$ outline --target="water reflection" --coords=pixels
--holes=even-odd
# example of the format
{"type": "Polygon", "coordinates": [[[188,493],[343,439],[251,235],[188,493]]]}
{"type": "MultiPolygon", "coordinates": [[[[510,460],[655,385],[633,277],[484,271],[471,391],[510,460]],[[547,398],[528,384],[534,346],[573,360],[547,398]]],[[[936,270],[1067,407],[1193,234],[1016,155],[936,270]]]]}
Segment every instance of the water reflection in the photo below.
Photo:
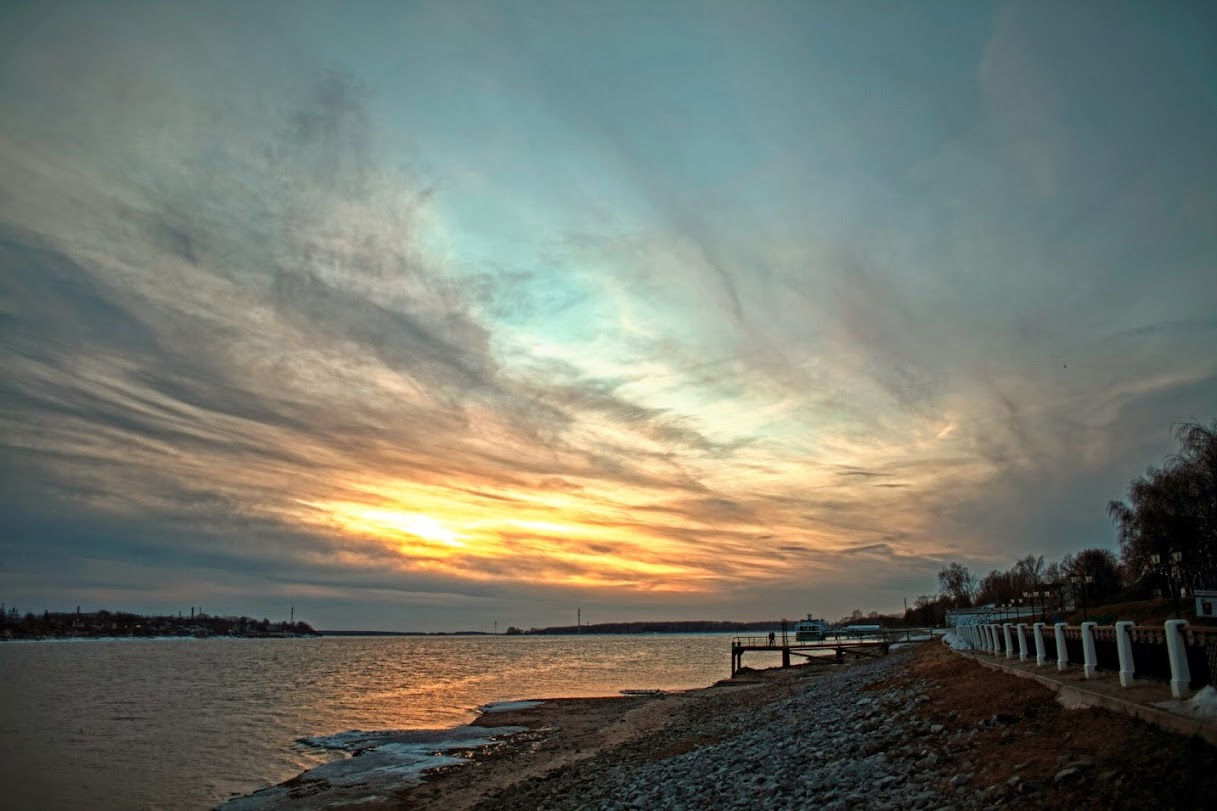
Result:
{"type": "Polygon", "coordinates": [[[625,689],[685,689],[705,686],[729,675],[731,637],[720,635],[509,637],[395,637],[245,640],[241,639],[49,642],[0,645],[0,732],[8,750],[0,761],[0,775],[13,808],[200,808],[281,780],[334,757],[332,753],[293,744],[297,738],[351,730],[443,728],[470,721],[483,703],[521,698],[614,695],[625,689]]]}

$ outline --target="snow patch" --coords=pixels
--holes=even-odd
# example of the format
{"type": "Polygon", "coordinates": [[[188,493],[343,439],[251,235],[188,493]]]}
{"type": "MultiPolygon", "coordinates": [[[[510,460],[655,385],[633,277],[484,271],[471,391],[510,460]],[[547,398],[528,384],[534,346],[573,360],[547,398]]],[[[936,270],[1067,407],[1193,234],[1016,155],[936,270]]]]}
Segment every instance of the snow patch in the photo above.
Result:
{"type": "Polygon", "coordinates": [[[943,637],[944,643],[954,650],[961,651],[969,651],[973,649],[972,644],[962,637],[952,632],[948,632],[943,637]]]}
{"type": "Polygon", "coordinates": [[[1092,705],[1066,697],[1064,693],[1057,693],[1054,700],[1064,708],[1070,710],[1084,709],[1088,708],[1092,705]]]}
{"type": "Polygon", "coordinates": [[[1207,685],[1195,694],[1186,704],[1190,715],[1196,718],[1208,720],[1217,720],[1217,689],[1212,685],[1207,685]]]}
{"type": "Polygon", "coordinates": [[[1154,706],[1162,708],[1174,713],[1184,715],[1205,722],[1217,721],[1217,689],[1212,685],[1207,685],[1187,700],[1170,699],[1165,701],[1155,703],[1154,706]]]}

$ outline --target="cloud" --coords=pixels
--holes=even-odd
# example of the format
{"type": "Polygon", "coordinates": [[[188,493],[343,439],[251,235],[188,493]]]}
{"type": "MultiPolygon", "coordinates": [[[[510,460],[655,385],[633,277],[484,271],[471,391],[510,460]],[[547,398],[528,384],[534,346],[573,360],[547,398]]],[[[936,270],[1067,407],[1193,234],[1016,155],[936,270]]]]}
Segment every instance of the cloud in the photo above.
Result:
{"type": "MultiPolygon", "coordinates": [[[[949,557],[1002,566],[1004,557],[1111,542],[1101,505],[1168,446],[1170,422],[1202,416],[1214,400],[1208,253],[1203,142],[1142,123],[1096,142],[1095,126],[1120,119],[1124,97],[1104,73],[1120,43],[1164,83],[1179,73],[1163,50],[1117,19],[1108,44],[1082,56],[1075,76],[1057,36],[1012,8],[960,22],[966,43],[925,20],[944,47],[929,49],[824,9],[707,13],[698,32],[617,11],[570,10],[526,31],[510,20],[473,33],[457,13],[432,8],[392,51],[355,51],[302,17],[270,41],[265,23],[280,12],[138,7],[77,11],[49,28],[36,7],[8,11],[0,58],[0,172],[0,422],[7,500],[0,585],[23,595],[126,594],[151,606],[196,588],[195,599],[307,592],[336,616],[356,617],[358,605],[420,606],[430,622],[457,625],[499,604],[540,615],[584,598],[601,610],[781,613],[812,585],[835,610],[863,590],[892,609],[949,557]],[[835,43],[808,55],[802,30],[835,43]],[[884,56],[920,72],[884,73],[884,56]]],[[[1211,133],[1213,109],[1133,85],[1128,103],[1211,133]]]]}
{"type": "MultiPolygon", "coordinates": [[[[70,499],[79,518],[112,527],[108,536],[65,529],[84,548],[96,544],[121,557],[155,551],[162,562],[218,571],[277,560],[303,582],[316,582],[321,570],[338,569],[337,585],[364,587],[359,572],[392,571],[394,581],[487,581],[589,582],[643,589],[682,588],[684,568],[650,563],[611,576],[616,546],[592,542],[588,554],[564,559],[562,538],[498,530],[486,554],[429,560],[416,543],[385,546],[386,528],[342,526],[316,507],[343,493],[356,504],[415,497],[457,515],[497,503],[521,515],[537,508],[532,487],[617,511],[612,487],[645,501],[703,486],[672,472],[675,454],[724,452],[685,420],[615,393],[616,384],[552,365],[541,376],[503,371],[486,324],[439,258],[423,253],[413,236],[426,195],[378,166],[363,87],[343,74],[326,72],[296,93],[296,103],[257,113],[242,103],[226,104],[215,122],[146,160],[141,178],[126,177],[81,155],[8,142],[4,155],[39,206],[4,205],[5,299],[22,303],[9,325],[4,357],[10,412],[9,450],[34,480],[35,502],[70,499]],[[141,541],[117,542],[130,521],[141,541]],[[234,548],[227,539],[252,536],[257,544],[234,548]]],[[[123,127],[134,134],[152,110],[135,105],[123,127]]],[[[89,118],[68,122],[90,137],[89,118]]],[[[710,499],[701,506],[719,511],[730,501],[710,499]]]]}

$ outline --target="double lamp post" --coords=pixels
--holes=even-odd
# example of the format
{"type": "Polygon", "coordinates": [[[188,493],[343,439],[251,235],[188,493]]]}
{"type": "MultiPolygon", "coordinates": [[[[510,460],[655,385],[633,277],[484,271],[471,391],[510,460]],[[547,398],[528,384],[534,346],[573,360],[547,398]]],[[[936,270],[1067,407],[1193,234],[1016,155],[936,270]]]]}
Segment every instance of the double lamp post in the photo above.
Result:
{"type": "Polygon", "coordinates": [[[1164,565],[1161,555],[1155,553],[1150,555],[1151,564],[1159,571],[1167,582],[1167,586],[1173,597],[1175,608],[1176,618],[1181,618],[1181,611],[1180,596],[1183,587],[1178,583],[1181,579],[1181,565],[1183,557],[1181,551],[1173,550],[1169,552],[1169,566],[1164,565]]]}

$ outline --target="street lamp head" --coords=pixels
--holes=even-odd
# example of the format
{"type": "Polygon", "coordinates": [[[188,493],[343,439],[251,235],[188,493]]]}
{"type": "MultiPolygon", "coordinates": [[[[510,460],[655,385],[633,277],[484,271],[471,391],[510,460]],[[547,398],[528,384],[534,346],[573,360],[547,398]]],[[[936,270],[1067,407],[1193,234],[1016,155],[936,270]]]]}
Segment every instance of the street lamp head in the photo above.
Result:
{"type": "Polygon", "coordinates": [[[1182,559],[1182,553],[1179,551],[1172,551],[1170,557],[1171,561],[1174,563],[1180,563],[1182,559]]]}
{"type": "Polygon", "coordinates": [[[1150,555],[1150,560],[1152,565],[1156,566],[1160,565],[1161,561],[1161,557],[1158,553],[1154,553],[1150,555]]]}

